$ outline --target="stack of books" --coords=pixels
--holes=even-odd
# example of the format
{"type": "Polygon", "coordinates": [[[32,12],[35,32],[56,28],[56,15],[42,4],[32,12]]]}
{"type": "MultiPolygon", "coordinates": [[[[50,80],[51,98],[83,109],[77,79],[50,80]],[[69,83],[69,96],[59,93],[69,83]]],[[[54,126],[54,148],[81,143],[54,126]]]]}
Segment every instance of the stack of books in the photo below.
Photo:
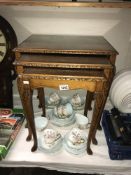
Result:
{"type": "Polygon", "coordinates": [[[7,154],[18,133],[19,132],[24,121],[25,117],[23,113],[23,110],[21,109],[10,109],[0,108],[0,160],[2,160],[7,154]]]}

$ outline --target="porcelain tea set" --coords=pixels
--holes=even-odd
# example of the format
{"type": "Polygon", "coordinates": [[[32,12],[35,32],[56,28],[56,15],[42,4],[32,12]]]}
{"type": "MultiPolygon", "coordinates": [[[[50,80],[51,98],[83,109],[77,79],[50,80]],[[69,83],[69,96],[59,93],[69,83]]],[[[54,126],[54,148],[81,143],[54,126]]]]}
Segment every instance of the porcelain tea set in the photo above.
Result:
{"type": "Polygon", "coordinates": [[[76,128],[74,128],[68,133],[63,137],[62,136],[59,132],[51,128],[52,129],[45,129],[42,136],[38,139],[38,146],[39,150],[40,150],[45,153],[49,153],[53,154],[61,150],[62,146],[64,147],[67,152],[77,155],[79,155],[85,152],[86,150],[87,139],[85,135],[80,129],[76,128]]]}
{"type": "Polygon", "coordinates": [[[50,93],[48,98],[46,98],[46,107],[52,110],[50,114],[50,119],[53,124],[59,126],[68,126],[72,124],[76,121],[75,116],[75,110],[83,109],[84,107],[84,98],[79,95],[81,94],[77,93],[72,96],[72,98],[64,99],[58,94],[55,92],[51,92],[53,93],[50,93]]]}
{"type": "Polygon", "coordinates": [[[66,99],[63,99],[59,94],[55,92],[51,92],[47,98],[46,96],[46,107],[49,108],[53,108],[58,105],[62,104],[69,103],[71,104],[73,109],[76,110],[83,109],[84,107],[84,103],[85,101],[83,97],[82,96],[81,97],[79,93],[75,93],[72,97],[73,98],[68,99],[70,98],[66,99]]]}
{"type": "Polygon", "coordinates": [[[38,146],[41,151],[45,153],[53,153],[57,152],[64,146],[65,150],[70,153],[77,155],[84,153],[86,149],[86,145],[87,139],[85,135],[82,131],[81,129],[86,129],[88,124],[88,118],[81,114],[75,112],[76,109],[82,109],[84,104],[84,98],[79,95],[81,94],[78,93],[74,94],[71,99],[65,100],[58,94],[55,92],[51,93],[50,93],[48,98],[46,98],[46,107],[50,109],[50,115],[49,117],[50,123],[54,124],[54,125],[62,127],[63,126],[68,126],[75,123],[76,121],[77,127],[73,127],[64,137],[57,131],[51,128],[46,128],[48,124],[48,119],[45,117],[36,117],[35,120],[36,129],[39,131],[42,131],[42,135],[38,140],[38,146]]]}
{"type": "Polygon", "coordinates": [[[38,139],[38,146],[39,150],[40,150],[45,153],[54,153],[59,151],[62,147],[62,138],[61,134],[56,131],[57,130],[51,129],[45,129],[42,136],[38,139]]]}

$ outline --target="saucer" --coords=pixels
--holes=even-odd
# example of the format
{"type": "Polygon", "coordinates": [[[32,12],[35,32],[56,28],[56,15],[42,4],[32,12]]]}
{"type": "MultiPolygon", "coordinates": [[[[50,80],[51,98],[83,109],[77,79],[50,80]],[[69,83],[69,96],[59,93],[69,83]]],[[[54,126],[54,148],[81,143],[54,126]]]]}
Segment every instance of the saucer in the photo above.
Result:
{"type": "Polygon", "coordinates": [[[84,98],[81,104],[82,105],[73,105],[71,101],[71,100],[70,98],[69,102],[72,106],[73,110],[77,110],[75,111],[79,110],[83,110],[85,106],[85,100],[84,98]]]}
{"type": "Polygon", "coordinates": [[[84,103],[80,106],[74,106],[72,105],[73,110],[77,110],[75,111],[79,110],[83,110],[85,106],[85,103],[84,103]]]}
{"type": "Polygon", "coordinates": [[[70,132],[67,134],[65,136],[63,142],[64,147],[66,151],[72,154],[78,155],[83,153],[86,152],[87,143],[87,139],[85,135],[83,134],[82,133],[82,138],[84,141],[84,142],[77,144],[73,144],[70,140],[69,138],[70,134],[69,136],[70,132]]]}
{"type": "Polygon", "coordinates": [[[63,141],[62,137],[61,137],[54,142],[54,144],[46,144],[44,140],[44,137],[40,136],[42,137],[39,137],[38,142],[38,149],[43,152],[46,153],[51,153],[49,154],[55,153],[59,151],[60,151],[60,150],[62,147],[62,139],[63,141]]]}
{"type": "Polygon", "coordinates": [[[65,142],[66,141],[63,141],[63,145],[65,150],[69,153],[75,155],[81,155],[86,154],[86,147],[78,150],[79,149],[74,149],[69,147],[65,142]]]}
{"type": "Polygon", "coordinates": [[[65,126],[69,126],[73,124],[73,122],[74,124],[76,120],[75,116],[75,114],[73,111],[73,113],[70,117],[63,119],[61,117],[61,119],[55,116],[53,110],[52,110],[49,115],[49,116],[51,123],[57,126],[61,127],[65,126]]]}

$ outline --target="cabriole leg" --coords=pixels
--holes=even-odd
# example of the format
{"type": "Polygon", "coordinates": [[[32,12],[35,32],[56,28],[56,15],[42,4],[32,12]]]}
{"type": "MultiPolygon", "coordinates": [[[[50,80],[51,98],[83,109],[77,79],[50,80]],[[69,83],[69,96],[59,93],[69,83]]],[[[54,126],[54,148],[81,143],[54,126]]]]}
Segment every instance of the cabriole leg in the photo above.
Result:
{"type": "Polygon", "coordinates": [[[33,134],[34,144],[32,148],[31,151],[35,151],[37,148],[37,139],[35,127],[34,120],[34,115],[32,101],[32,94],[33,94],[31,89],[30,88],[29,81],[23,81],[22,78],[18,77],[17,81],[18,87],[19,92],[20,96],[24,111],[27,121],[29,134],[28,135],[26,140],[29,141],[31,140],[33,134]]]}

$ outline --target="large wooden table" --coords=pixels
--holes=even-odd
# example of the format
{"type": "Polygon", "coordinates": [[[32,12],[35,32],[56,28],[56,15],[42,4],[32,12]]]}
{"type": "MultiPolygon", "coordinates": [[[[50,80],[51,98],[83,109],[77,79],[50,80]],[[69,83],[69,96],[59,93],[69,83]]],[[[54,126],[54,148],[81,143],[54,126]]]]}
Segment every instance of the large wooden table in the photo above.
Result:
{"type": "MultiPolygon", "coordinates": [[[[32,99],[33,89],[39,89],[44,98],[44,87],[49,87],[59,89],[59,90],[64,89],[68,90],[75,89],[86,89],[90,95],[91,94],[95,93],[95,101],[94,110],[88,136],[87,147],[87,153],[92,155],[92,151],[90,147],[91,141],[95,144],[97,144],[97,141],[95,137],[96,133],[101,117],[102,112],[107,98],[109,89],[114,75],[115,69],[115,61],[117,52],[103,37],[99,36],[74,36],[52,35],[33,35],[28,38],[15,49],[16,60],[15,63],[18,76],[17,83],[18,81],[18,87],[22,103],[28,124],[29,132],[27,140],[31,140],[32,134],[34,139],[34,144],[31,150],[34,151],[37,149],[37,138],[36,131],[34,123],[34,119],[33,106],[32,99]]],[[[88,104],[88,100],[86,100],[85,109],[84,115],[87,113],[88,104]]],[[[43,97],[42,105],[45,106],[43,97]]]]}

